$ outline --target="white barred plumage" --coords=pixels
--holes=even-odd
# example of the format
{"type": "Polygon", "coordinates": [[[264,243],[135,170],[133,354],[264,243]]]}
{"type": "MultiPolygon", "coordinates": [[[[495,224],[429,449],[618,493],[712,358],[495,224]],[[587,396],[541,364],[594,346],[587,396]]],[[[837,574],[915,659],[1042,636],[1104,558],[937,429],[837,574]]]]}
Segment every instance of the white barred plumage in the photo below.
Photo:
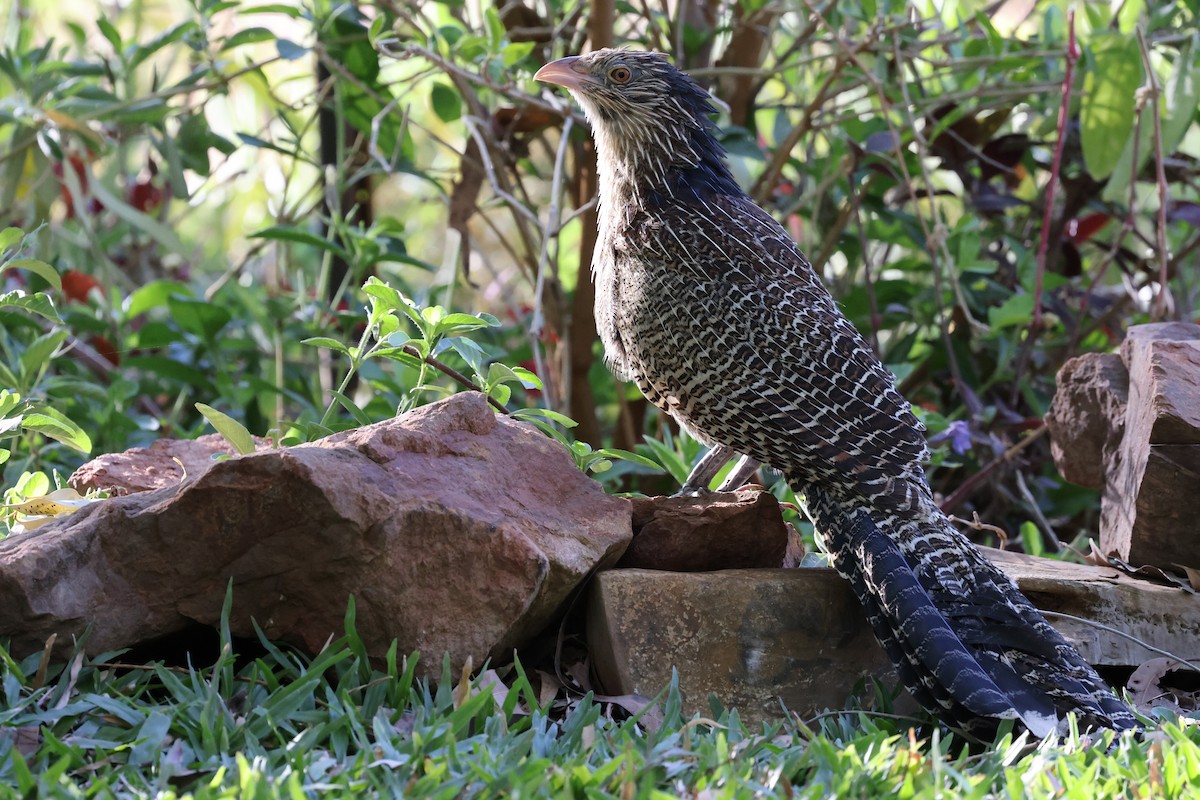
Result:
{"type": "Polygon", "coordinates": [[[917,700],[957,729],[987,736],[1002,719],[1015,719],[1039,736],[1064,729],[1066,713],[1075,713],[1084,727],[1132,728],[1135,717],[1076,651],[1053,629],[1013,584],[956,530],[934,501],[922,468],[926,447],[923,430],[886,369],[836,304],[789,234],[738,187],[713,132],[709,94],[659,54],[610,49],[552,62],[535,77],[570,88],[589,118],[597,147],[600,179],[600,228],[593,266],[597,324],[610,367],[700,440],[749,456],[783,472],[825,540],[836,569],[852,583],[875,632],[917,700]]]}

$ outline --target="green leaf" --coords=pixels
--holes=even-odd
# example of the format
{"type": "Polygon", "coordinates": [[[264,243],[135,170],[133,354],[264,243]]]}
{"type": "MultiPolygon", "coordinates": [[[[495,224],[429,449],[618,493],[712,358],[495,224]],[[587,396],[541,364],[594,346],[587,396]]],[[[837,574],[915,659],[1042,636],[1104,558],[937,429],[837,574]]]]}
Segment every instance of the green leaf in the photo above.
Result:
{"type": "Polygon", "coordinates": [[[520,382],[521,380],[510,367],[501,363],[498,362],[490,364],[486,378],[486,383],[489,388],[502,384],[510,382],[520,382]]]}
{"type": "Polygon", "coordinates": [[[50,265],[40,260],[31,258],[19,258],[0,265],[0,271],[7,269],[23,269],[38,275],[56,290],[62,290],[61,279],[58,272],[50,265]]]}
{"type": "Polygon", "coordinates": [[[1084,159],[1088,170],[1097,180],[1107,178],[1113,171],[1134,127],[1135,120],[1134,97],[1143,79],[1140,50],[1136,38],[1123,34],[1107,32],[1093,35],[1091,46],[1087,51],[1086,66],[1081,104],[1081,136],[1084,159]]]}
{"type": "Polygon", "coordinates": [[[397,347],[386,347],[374,351],[372,356],[385,358],[405,365],[414,368],[421,368],[422,360],[407,352],[403,348],[397,347]]]}
{"type": "Polygon", "coordinates": [[[656,472],[661,472],[665,471],[662,465],[644,456],[626,450],[609,448],[606,448],[595,451],[598,454],[611,459],[618,459],[645,466],[652,469],[656,472]]]}
{"type": "Polygon", "coordinates": [[[494,317],[490,320],[478,316],[462,313],[450,313],[440,319],[434,329],[434,335],[456,336],[469,331],[489,327],[494,327],[497,323],[492,321],[494,317]]]}
{"type": "Polygon", "coordinates": [[[38,411],[24,415],[23,428],[36,432],[67,445],[85,454],[91,452],[92,446],[90,438],[78,425],[56,410],[48,407],[41,407],[38,411]]]}
{"type": "Polygon", "coordinates": [[[365,294],[373,299],[372,318],[381,310],[390,311],[397,310],[401,311],[411,319],[423,333],[427,331],[428,326],[424,318],[413,302],[400,292],[374,277],[369,277],[362,287],[365,294]]]}
{"type": "Polygon", "coordinates": [[[461,118],[462,112],[462,102],[457,92],[447,85],[439,82],[433,84],[430,94],[430,105],[437,116],[444,122],[452,122],[461,118]]]}
{"type": "Polygon", "coordinates": [[[508,44],[502,51],[502,58],[505,66],[511,68],[531,54],[536,46],[536,42],[531,41],[508,44]]]}
{"type": "Polygon", "coordinates": [[[0,253],[12,247],[18,243],[23,239],[24,234],[21,228],[11,227],[0,230],[0,253]]]}
{"type": "Polygon", "coordinates": [[[0,294],[0,308],[5,307],[17,308],[23,311],[41,316],[48,320],[58,323],[62,321],[56,310],[50,297],[46,293],[38,292],[28,295],[19,289],[0,294]]]}
{"type": "Polygon", "coordinates": [[[210,375],[204,371],[174,359],[161,356],[138,355],[123,359],[122,365],[136,374],[151,376],[156,379],[175,382],[194,388],[198,387],[209,389],[212,383],[210,375]]]}
{"type": "Polygon", "coordinates": [[[328,337],[311,337],[301,341],[301,344],[317,347],[320,347],[334,350],[348,356],[350,352],[349,348],[341,341],[328,337]]]}
{"type": "Polygon", "coordinates": [[[69,331],[59,328],[42,335],[30,342],[20,357],[20,361],[23,372],[26,377],[36,376],[48,363],[56,350],[69,337],[69,331]]]}
{"type": "MultiPolygon", "coordinates": [[[[1200,49],[1194,39],[1180,51],[1159,103],[1164,156],[1169,155],[1178,148],[1194,119],[1200,96],[1200,49]]],[[[1124,204],[1128,202],[1130,184],[1155,154],[1153,107],[1148,103],[1143,109],[1136,137],[1131,137],[1123,150],[1120,158],[1103,190],[1102,199],[1109,203],[1124,204]],[[1137,163],[1133,164],[1136,149],[1137,163]]]]}
{"type": "Polygon", "coordinates": [[[476,374],[483,374],[483,364],[486,363],[487,357],[483,350],[477,343],[470,339],[462,337],[456,337],[448,340],[450,345],[476,374]]]}
{"type": "Polygon", "coordinates": [[[1045,551],[1044,542],[1039,528],[1033,521],[1026,521],[1021,524],[1019,531],[1020,538],[1024,546],[1026,554],[1037,557],[1043,555],[1045,551]]]}
{"type": "Polygon", "coordinates": [[[225,39],[222,45],[222,52],[241,46],[249,44],[274,40],[277,35],[272,31],[263,27],[252,27],[237,32],[225,39]]]}
{"type": "Polygon", "coordinates": [[[195,407],[238,453],[243,455],[255,452],[255,446],[253,438],[247,429],[238,421],[218,410],[202,403],[196,403],[195,407]]]}
{"type": "MultiPolygon", "coordinates": [[[[553,411],[549,409],[535,408],[525,408],[514,411],[510,416],[515,419],[524,420],[531,420],[535,418],[542,418],[550,420],[568,428],[576,427],[579,424],[571,418],[558,412],[553,411]]],[[[654,466],[658,468],[659,464],[654,466]]]]}
{"type": "Polygon", "coordinates": [[[289,150],[274,143],[253,135],[244,133],[238,133],[237,135],[242,142],[253,147],[271,150],[292,158],[301,158],[297,150],[289,150]]]}
{"type": "Polygon", "coordinates": [[[19,393],[5,389],[0,391],[0,417],[4,417],[18,407],[21,403],[21,396],[19,393]]]}
{"type": "Polygon", "coordinates": [[[540,378],[536,374],[529,370],[522,367],[515,367],[511,370],[521,381],[524,387],[528,389],[535,389],[539,390],[543,389],[543,384],[540,378]]]}
{"type": "Polygon", "coordinates": [[[502,406],[506,405],[511,397],[511,387],[504,384],[496,384],[489,387],[488,395],[502,406]]]}
{"type": "Polygon", "coordinates": [[[138,288],[124,301],[122,309],[124,321],[130,321],[153,308],[166,306],[171,297],[175,295],[188,296],[192,294],[190,287],[176,281],[162,280],[154,280],[138,288]]]}
{"type": "Polygon", "coordinates": [[[249,238],[261,238],[271,240],[285,241],[306,244],[337,255],[346,260],[351,260],[350,254],[336,243],[310,231],[290,225],[274,225],[251,234],[249,238]]]}
{"type": "Polygon", "coordinates": [[[192,19],[171,27],[148,42],[136,46],[129,60],[129,65],[131,69],[141,63],[167,45],[177,42],[189,33],[198,28],[198,24],[192,19]]]}
{"type": "Polygon", "coordinates": [[[112,46],[115,53],[120,54],[123,48],[123,44],[120,34],[106,16],[100,15],[97,19],[97,26],[102,34],[112,46]]]}
{"type": "Polygon", "coordinates": [[[237,13],[241,15],[273,13],[283,14],[294,19],[300,17],[303,12],[299,7],[283,4],[264,4],[266,5],[249,6],[245,6],[239,9],[237,13]]]}
{"type": "Polygon", "coordinates": [[[1014,294],[997,307],[988,308],[988,317],[990,326],[994,328],[1002,328],[1017,325],[1027,324],[1032,317],[1033,309],[1033,294],[1014,294]]]}
{"type": "Polygon", "coordinates": [[[143,212],[131,206],[112,192],[98,179],[90,183],[89,188],[93,195],[101,202],[105,209],[111,212],[134,228],[144,233],[171,252],[179,254],[190,252],[182,243],[174,229],[143,212]]]}
{"type": "Polygon", "coordinates": [[[343,393],[334,390],[332,393],[336,401],[351,414],[354,419],[360,426],[364,426],[372,424],[373,420],[362,409],[343,393]]]}
{"type": "Polygon", "coordinates": [[[207,340],[213,339],[220,330],[232,320],[232,313],[222,305],[203,301],[173,296],[168,299],[168,305],[173,319],[185,330],[207,340]]]}
{"type": "Polygon", "coordinates": [[[655,468],[663,468],[681,485],[685,482],[691,470],[689,465],[673,450],[660,441],[648,437],[644,443],[653,453],[659,462],[655,468]]]}

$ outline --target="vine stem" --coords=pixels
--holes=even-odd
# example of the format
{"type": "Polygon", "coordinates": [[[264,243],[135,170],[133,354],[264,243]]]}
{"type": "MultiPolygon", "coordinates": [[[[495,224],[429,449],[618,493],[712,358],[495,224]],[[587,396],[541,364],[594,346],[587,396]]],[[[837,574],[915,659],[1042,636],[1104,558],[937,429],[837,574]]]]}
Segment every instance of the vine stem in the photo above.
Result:
{"type": "Polygon", "coordinates": [[[1042,323],[1042,301],[1044,289],[1044,278],[1056,187],[1060,180],[1061,165],[1066,142],[1069,123],[1069,110],[1075,67],[1080,55],[1075,33],[1075,11],[1073,7],[1068,11],[1068,43],[1066,53],[1066,67],[1063,82],[1063,95],[1057,124],[1058,136],[1051,167],[1051,172],[1046,191],[1043,222],[1036,260],[1036,278],[1031,328],[1033,332],[1040,330],[1042,323]]]}
{"type": "Polygon", "coordinates": [[[1170,262],[1166,237],[1168,196],[1168,188],[1165,172],[1160,99],[1161,89],[1150,56],[1144,30],[1139,26],[1137,30],[1137,38],[1147,79],[1146,88],[1148,92],[1153,124],[1156,187],[1159,201],[1156,217],[1156,247],[1160,265],[1159,274],[1159,289],[1155,299],[1153,319],[1162,320],[1167,314],[1169,267],[1170,262]]]}
{"type": "MultiPolygon", "coordinates": [[[[469,377],[431,356],[422,356],[419,350],[411,345],[405,345],[401,348],[405,353],[422,360],[423,364],[428,364],[467,388],[471,390],[483,393],[483,389],[474,383],[469,377]]],[[[506,407],[488,394],[487,399],[490,404],[499,411],[507,415],[511,413],[506,407]]]]}

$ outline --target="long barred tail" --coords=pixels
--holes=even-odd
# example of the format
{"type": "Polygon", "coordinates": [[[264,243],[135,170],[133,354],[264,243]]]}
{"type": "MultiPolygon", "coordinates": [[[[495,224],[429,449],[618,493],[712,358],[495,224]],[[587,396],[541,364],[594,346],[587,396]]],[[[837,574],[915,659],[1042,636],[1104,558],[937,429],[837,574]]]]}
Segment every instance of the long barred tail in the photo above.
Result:
{"type": "Polygon", "coordinates": [[[851,584],[865,609],[876,637],[896,664],[903,681],[917,701],[948,724],[978,738],[989,739],[1002,719],[1016,719],[1038,737],[1065,730],[1065,714],[1075,712],[1082,728],[1132,728],[1136,723],[1132,713],[1070,644],[1043,618],[1013,582],[972,546],[929,499],[918,518],[900,519],[847,503],[811,485],[805,489],[805,504],[832,557],[833,565],[851,584]]]}

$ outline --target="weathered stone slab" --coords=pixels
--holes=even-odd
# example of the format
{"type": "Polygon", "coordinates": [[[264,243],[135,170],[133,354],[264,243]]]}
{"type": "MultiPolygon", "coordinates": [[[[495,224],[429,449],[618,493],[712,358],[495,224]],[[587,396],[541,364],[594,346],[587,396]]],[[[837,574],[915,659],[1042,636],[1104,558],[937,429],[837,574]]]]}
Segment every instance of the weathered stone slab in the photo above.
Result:
{"type": "Polygon", "coordinates": [[[1200,326],[1187,323],[1167,323],[1132,327],[1122,347],[1122,358],[1129,372],[1129,394],[1121,442],[1109,464],[1101,511],[1100,548],[1136,565],[1150,564],[1165,568],[1200,565],[1200,462],[1200,326]]]}
{"type": "Polygon", "coordinates": [[[1189,660],[1200,660],[1200,596],[1181,589],[1131,577],[1111,568],[1068,563],[986,548],[980,548],[988,557],[1017,582],[1019,587],[1039,609],[1089,620],[1112,629],[1106,630],[1083,622],[1051,616],[1049,620],[1092,665],[1133,667],[1162,654],[1141,645],[1139,641],[1189,660]]]}
{"type": "MultiPolygon", "coordinates": [[[[846,582],[829,569],[739,570],[693,574],[633,569],[600,573],[591,587],[587,636],[595,667],[605,691],[612,694],[637,693],[653,696],[669,683],[672,666],[679,670],[681,692],[689,711],[706,711],[710,692],[751,720],[778,718],[781,703],[804,718],[827,708],[841,708],[859,680],[871,675],[890,686],[898,682],[891,664],[872,636],[861,608],[846,582]]],[[[1076,565],[983,549],[1042,609],[1100,622],[1112,631],[1057,616],[1049,619],[1094,665],[1135,666],[1158,654],[1117,633],[1121,631],[1183,658],[1200,659],[1200,597],[1177,589],[1132,579],[1112,569],[1076,565]]]]}
{"type": "Polygon", "coordinates": [[[736,706],[745,719],[756,720],[781,717],[780,701],[803,717],[826,708],[843,708],[856,681],[873,675],[891,687],[898,681],[891,662],[873,638],[860,605],[846,582],[831,569],[760,569],[686,573],[620,568],[598,574],[592,585],[588,611],[588,641],[595,671],[608,694],[642,693],[653,697],[669,683],[672,667],[678,668],[681,694],[689,711],[707,711],[707,694],[714,693],[722,704],[736,706]]]}

